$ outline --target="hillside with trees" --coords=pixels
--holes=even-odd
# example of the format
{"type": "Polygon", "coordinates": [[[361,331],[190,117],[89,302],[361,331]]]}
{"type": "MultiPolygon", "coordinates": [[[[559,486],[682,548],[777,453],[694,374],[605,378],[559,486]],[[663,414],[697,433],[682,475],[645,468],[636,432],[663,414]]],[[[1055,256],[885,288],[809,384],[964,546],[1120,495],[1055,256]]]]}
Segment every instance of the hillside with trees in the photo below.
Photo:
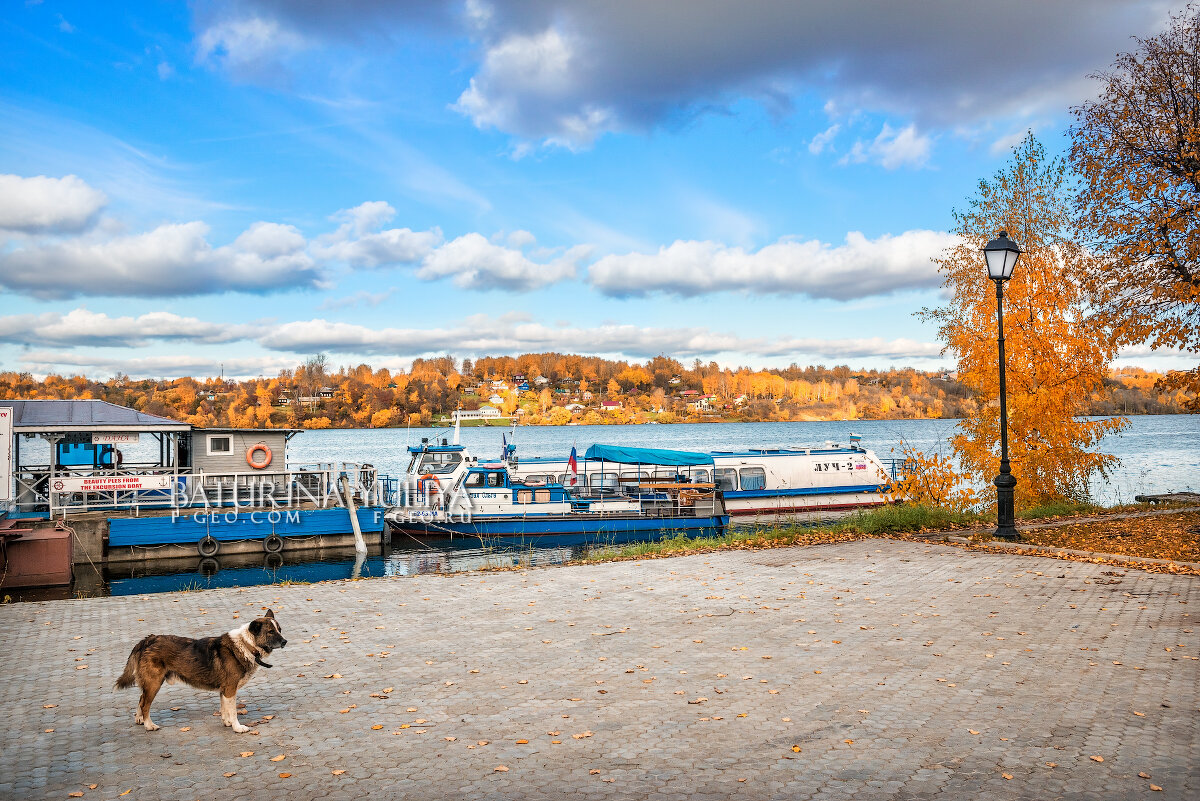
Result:
{"type": "MultiPolygon", "coordinates": [[[[107,380],[51,375],[40,381],[28,373],[0,372],[0,399],[99,399],[204,427],[277,428],[371,428],[425,426],[447,419],[455,410],[486,413],[502,421],[515,415],[521,425],[609,424],[651,422],[782,421],[873,419],[960,418],[975,414],[979,404],[953,373],[924,372],[913,369],[855,370],[845,366],[791,366],[780,369],[725,368],[696,360],[689,366],[663,355],[642,363],[556,353],[457,360],[450,356],[415,360],[409,371],[376,370],[367,365],[335,367],[321,354],[275,377],[236,381],[213,378],[133,379],[121,374],[107,380]]],[[[1085,411],[1095,415],[1179,413],[1195,397],[1182,390],[1158,391],[1159,374],[1129,367],[1111,372],[1089,396],[1085,411]]]]}

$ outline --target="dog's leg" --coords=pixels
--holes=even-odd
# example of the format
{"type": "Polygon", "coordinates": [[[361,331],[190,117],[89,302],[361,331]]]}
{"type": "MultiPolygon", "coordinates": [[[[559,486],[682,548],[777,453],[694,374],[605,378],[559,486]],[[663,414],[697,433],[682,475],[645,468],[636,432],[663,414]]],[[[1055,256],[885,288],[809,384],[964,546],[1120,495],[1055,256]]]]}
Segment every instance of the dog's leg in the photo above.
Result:
{"type": "Polygon", "coordinates": [[[221,715],[224,725],[231,727],[235,733],[243,733],[249,731],[249,727],[242,724],[237,720],[236,686],[230,688],[226,688],[221,691],[221,715]]]}
{"type": "Polygon", "coordinates": [[[141,695],[138,712],[135,721],[141,723],[149,731],[159,730],[159,726],[153,723],[150,717],[150,707],[162,683],[162,676],[149,676],[143,678],[144,683],[141,688],[141,695]]]}

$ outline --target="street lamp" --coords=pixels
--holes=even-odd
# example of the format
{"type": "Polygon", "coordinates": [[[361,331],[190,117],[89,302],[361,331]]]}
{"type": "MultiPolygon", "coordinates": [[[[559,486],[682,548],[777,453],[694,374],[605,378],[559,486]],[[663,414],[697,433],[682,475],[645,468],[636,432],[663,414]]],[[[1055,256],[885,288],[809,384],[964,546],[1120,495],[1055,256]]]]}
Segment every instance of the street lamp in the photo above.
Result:
{"type": "Polygon", "coordinates": [[[983,248],[989,276],[996,284],[998,327],[999,365],[1000,433],[1002,447],[999,474],[993,482],[997,489],[997,526],[995,537],[1015,542],[1020,537],[1015,527],[1014,494],[1016,479],[1012,476],[1008,453],[1003,316],[1003,284],[1010,279],[1021,252],[1016,243],[1009,239],[1005,231],[1001,231],[998,237],[990,242],[983,248]]]}

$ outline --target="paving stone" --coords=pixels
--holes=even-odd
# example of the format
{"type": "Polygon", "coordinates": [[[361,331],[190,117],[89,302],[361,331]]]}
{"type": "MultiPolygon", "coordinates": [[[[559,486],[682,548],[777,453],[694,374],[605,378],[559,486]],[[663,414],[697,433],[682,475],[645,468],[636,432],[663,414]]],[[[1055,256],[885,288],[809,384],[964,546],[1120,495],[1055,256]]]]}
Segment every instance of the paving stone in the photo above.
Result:
{"type": "Polygon", "coordinates": [[[259,794],[291,799],[409,797],[436,799],[649,798],[910,799],[939,797],[1124,799],[1150,796],[1142,771],[1166,789],[1155,798],[1200,798],[1196,614],[1200,614],[1197,578],[908,542],[866,541],[851,544],[494,573],[406,577],[0,606],[0,633],[6,642],[0,697],[10,715],[0,732],[4,770],[0,798],[119,798],[185,799],[259,794]],[[137,691],[111,688],[133,644],[148,632],[208,636],[243,624],[267,606],[275,609],[290,643],[240,693],[258,734],[237,735],[220,724],[216,694],[165,686],[155,703],[153,734],[132,723],[137,691]]]}

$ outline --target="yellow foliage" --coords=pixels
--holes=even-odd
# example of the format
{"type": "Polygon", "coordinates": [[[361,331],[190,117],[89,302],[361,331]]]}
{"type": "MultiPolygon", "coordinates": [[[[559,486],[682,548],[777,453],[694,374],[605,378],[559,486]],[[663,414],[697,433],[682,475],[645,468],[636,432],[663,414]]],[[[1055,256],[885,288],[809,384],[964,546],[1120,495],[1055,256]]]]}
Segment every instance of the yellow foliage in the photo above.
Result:
{"type": "Polygon", "coordinates": [[[958,512],[969,511],[979,502],[975,490],[966,484],[966,478],[956,472],[950,459],[938,453],[928,454],[915,450],[906,440],[901,442],[901,451],[904,461],[901,479],[890,484],[887,490],[888,501],[894,502],[945,508],[958,512]]]}
{"type": "Polygon", "coordinates": [[[1014,151],[1013,160],[990,181],[982,181],[967,210],[955,214],[960,242],[936,259],[951,295],[947,305],[921,313],[940,324],[939,336],[958,360],[958,378],[978,400],[978,409],[960,423],[951,443],[965,472],[980,483],[998,474],[1000,432],[996,286],[988,279],[981,247],[1003,229],[1025,250],[1011,278],[1004,286],[1008,420],[1012,472],[1017,479],[1016,502],[1020,508],[1063,499],[1086,500],[1089,478],[1095,473],[1105,474],[1118,462],[1115,457],[1095,452],[1094,446],[1104,434],[1120,430],[1127,422],[1121,418],[1085,419],[1089,396],[1101,389],[1118,344],[1115,334],[1091,316],[1082,285],[1095,259],[1073,241],[1065,167],[1060,159],[1048,160],[1041,145],[1030,134],[1014,151]]]}
{"type": "Polygon", "coordinates": [[[302,427],[306,429],[328,429],[332,427],[332,421],[327,417],[318,417],[303,421],[302,427]]]}

